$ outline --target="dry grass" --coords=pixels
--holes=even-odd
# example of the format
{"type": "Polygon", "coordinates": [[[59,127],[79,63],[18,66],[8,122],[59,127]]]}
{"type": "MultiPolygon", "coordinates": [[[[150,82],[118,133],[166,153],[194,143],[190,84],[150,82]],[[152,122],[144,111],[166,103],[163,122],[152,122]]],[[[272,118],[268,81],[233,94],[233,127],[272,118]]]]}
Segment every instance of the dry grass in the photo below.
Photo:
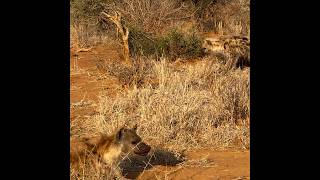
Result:
{"type": "Polygon", "coordinates": [[[71,38],[70,45],[71,49],[73,49],[77,51],[81,49],[87,49],[96,45],[106,43],[110,44],[114,43],[115,40],[109,35],[104,32],[100,31],[99,30],[97,26],[92,25],[88,25],[79,23],[80,24],[74,24],[70,26],[70,40],[71,38]]]}
{"type": "MultiPolygon", "coordinates": [[[[84,100],[71,104],[71,109],[84,108],[88,106],[93,107],[97,113],[89,116],[74,118],[71,122],[71,136],[92,136],[97,135],[101,132],[110,134],[124,124],[139,124],[138,133],[144,141],[152,146],[153,150],[147,157],[125,156],[123,160],[119,165],[125,173],[135,169],[140,173],[147,170],[153,170],[155,165],[179,165],[179,167],[198,167],[215,166],[205,158],[196,161],[183,158],[183,151],[196,148],[225,149],[231,148],[250,149],[250,122],[250,69],[238,70],[240,69],[226,70],[224,65],[211,57],[204,58],[200,61],[179,64],[162,59],[158,61],[143,56],[133,57],[134,66],[129,68],[118,63],[99,63],[98,67],[104,74],[95,78],[117,78],[122,85],[126,85],[125,91],[119,91],[116,98],[101,94],[98,104],[84,100]]],[[[118,1],[108,0],[103,4],[107,11],[119,10],[124,16],[124,22],[128,25],[144,30],[152,35],[165,33],[171,28],[183,25],[183,30],[187,32],[187,25],[192,25],[191,31],[195,26],[197,31],[214,31],[224,34],[243,34],[250,35],[249,0],[224,0],[212,1],[208,0],[196,1],[204,4],[182,3],[188,1],[156,1],[146,0],[140,1],[124,0],[118,1]]],[[[71,48],[77,50],[94,46],[101,43],[116,44],[114,27],[107,23],[101,28],[98,17],[102,9],[99,4],[96,8],[96,3],[88,4],[85,2],[96,2],[92,0],[81,1],[74,0],[74,3],[79,3],[72,12],[74,18],[71,25],[71,48]]],[[[112,179],[116,176],[111,172],[102,172],[94,167],[88,162],[83,162],[83,168],[79,173],[71,169],[71,179],[112,179]]],[[[71,69],[71,75],[86,74],[86,70],[79,68],[76,60],[71,69]]],[[[71,86],[72,90],[77,90],[77,86],[71,86]]]]}
{"type": "Polygon", "coordinates": [[[209,0],[202,0],[197,3],[198,10],[196,17],[199,22],[200,29],[207,31],[215,31],[222,34],[237,34],[250,35],[250,0],[219,0],[215,1],[209,0]]]}
{"type": "Polygon", "coordinates": [[[155,148],[162,147],[179,155],[185,150],[196,148],[226,149],[231,147],[245,149],[249,149],[249,125],[248,123],[250,107],[249,96],[249,69],[242,70],[233,70],[228,72],[220,71],[223,67],[221,64],[208,60],[178,67],[164,60],[160,61],[154,61],[150,60],[153,64],[148,73],[157,79],[158,85],[152,86],[146,82],[141,88],[133,87],[125,93],[121,94],[114,98],[105,96],[101,96],[96,110],[98,114],[81,121],[81,123],[76,120],[72,121],[71,130],[74,135],[92,135],[101,132],[110,134],[124,124],[139,123],[138,133],[144,140],[155,148]]]}
{"type": "Polygon", "coordinates": [[[102,60],[97,63],[97,65],[101,72],[116,77],[120,82],[121,83],[128,86],[137,85],[135,86],[140,87],[147,84],[150,85],[148,82],[151,83],[151,80],[155,78],[155,74],[153,73],[153,69],[154,63],[147,58],[146,57],[138,56],[140,57],[133,58],[132,61],[133,62],[133,66],[126,66],[119,62],[109,61],[102,61],[102,60]]]}
{"type": "Polygon", "coordinates": [[[91,165],[94,163],[88,162],[83,162],[80,165],[80,167],[77,171],[70,167],[71,172],[70,173],[70,179],[81,179],[100,180],[113,180],[117,178],[117,175],[108,167],[107,167],[103,164],[98,164],[96,167],[91,165]]]}

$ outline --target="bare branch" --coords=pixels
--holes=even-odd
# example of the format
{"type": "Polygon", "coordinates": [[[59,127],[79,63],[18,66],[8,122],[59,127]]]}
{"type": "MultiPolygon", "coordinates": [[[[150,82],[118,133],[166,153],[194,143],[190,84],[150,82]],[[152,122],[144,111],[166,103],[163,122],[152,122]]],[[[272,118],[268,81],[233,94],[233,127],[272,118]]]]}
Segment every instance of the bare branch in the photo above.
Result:
{"type": "Polygon", "coordinates": [[[117,31],[117,35],[120,34],[122,38],[123,48],[123,53],[126,64],[131,65],[132,65],[132,62],[130,61],[129,42],[128,44],[129,33],[129,29],[121,23],[122,14],[120,12],[116,11],[115,10],[115,15],[110,15],[105,12],[103,12],[100,14],[107,18],[116,25],[117,31]]]}

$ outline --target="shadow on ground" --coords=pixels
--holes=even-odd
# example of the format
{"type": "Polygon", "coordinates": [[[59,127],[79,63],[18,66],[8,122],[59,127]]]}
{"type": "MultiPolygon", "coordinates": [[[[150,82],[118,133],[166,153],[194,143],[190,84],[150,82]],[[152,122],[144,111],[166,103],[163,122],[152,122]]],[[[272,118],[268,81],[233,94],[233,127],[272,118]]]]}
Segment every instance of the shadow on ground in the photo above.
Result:
{"type": "Polygon", "coordinates": [[[157,165],[170,166],[174,166],[184,161],[185,158],[182,156],[178,156],[171,152],[166,150],[160,149],[155,149],[155,150],[151,152],[146,156],[145,157],[136,155],[131,155],[120,163],[120,167],[122,171],[123,176],[129,179],[135,179],[145,170],[151,169],[152,167],[157,165]]]}

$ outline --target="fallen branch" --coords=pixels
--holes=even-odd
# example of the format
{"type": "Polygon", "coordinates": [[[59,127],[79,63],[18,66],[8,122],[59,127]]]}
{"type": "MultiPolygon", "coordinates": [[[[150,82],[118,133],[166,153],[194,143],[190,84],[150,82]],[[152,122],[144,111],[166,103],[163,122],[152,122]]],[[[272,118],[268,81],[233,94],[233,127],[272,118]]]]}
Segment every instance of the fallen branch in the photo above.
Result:
{"type": "Polygon", "coordinates": [[[83,52],[87,52],[91,50],[93,48],[91,47],[89,48],[81,48],[76,51],[76,53],[83,52]]]}

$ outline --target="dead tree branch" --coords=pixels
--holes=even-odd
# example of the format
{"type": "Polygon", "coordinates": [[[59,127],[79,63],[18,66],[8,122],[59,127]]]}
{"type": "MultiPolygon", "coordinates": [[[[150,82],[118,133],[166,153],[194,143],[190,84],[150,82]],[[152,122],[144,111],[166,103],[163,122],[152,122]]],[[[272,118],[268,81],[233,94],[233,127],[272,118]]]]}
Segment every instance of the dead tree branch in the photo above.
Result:
{"type": "Polygon", "coordinates": [[[107,18],[116,25],[117,31],[117,36],[119,33],[122,39],[123,47],[123,52],[125,63],[129,65],[132,65],[132,63],[130,60],[129,44],[128,40],[129,36],[129,30],[126,26],[121,23],[121,19],[122,17],[121,13],[116,11],[114,16],[108,14],[104,12],[100,13],[107,18]]]}

